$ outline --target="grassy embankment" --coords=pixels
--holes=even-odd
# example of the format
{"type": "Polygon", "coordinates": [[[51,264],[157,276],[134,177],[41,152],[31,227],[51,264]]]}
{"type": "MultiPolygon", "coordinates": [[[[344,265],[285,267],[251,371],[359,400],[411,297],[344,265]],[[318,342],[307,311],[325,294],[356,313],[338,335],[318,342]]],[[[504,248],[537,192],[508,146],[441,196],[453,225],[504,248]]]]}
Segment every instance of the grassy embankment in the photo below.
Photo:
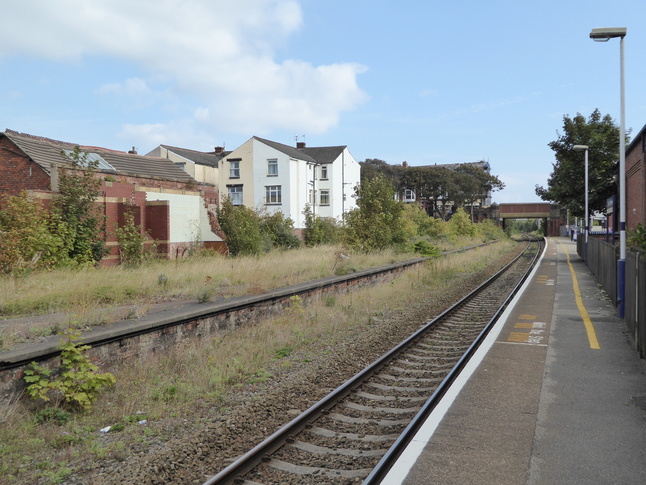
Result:
{"type": "MultiPolygon", "coordinates": [[[[69,415],[70,421],[59,425],[53,419],[38,425],[33,404],[24,398],[5,401],[0,405],[0,483],[31,483],[41,476],[55,483],[74,473],[75,465],[84,460],[122,459],[132,448],[143,449],[155,440],[164,439],[154,425],[155,421],[176,417],[189,420],[225,412],[228,391],[242,386],[257,385],[272,379],[273,375],[307,359],[324,342],[330,345],[337,339],[369,328],[373,318],[393,308],[404,308],[423,296],[440,298],[450,283],[463,280],[513,249],[517,243],[505,241],[483,248],[438,259],[401,275],[391,283],[343,295],[331,296],[304,308],[297,299],[284,316],[249,328],[242,328],[204,341],[189,343],[181,348],[142,362],[132,362],[116,370],[117,385],[103,394],[90,413],[69,415]],[[103,441],[98,430],[109,424],[122,429],[118,440],[103,441]],[[149,425],[137,426],[136,421],[146,418],[149,425]]],[[[0,293],[5,307],[13,305],[23,311],[68,311],[70,321],[79,322],[90,309],[108,303],[103,294],[110,294],[110,305],[130,304],[144,306],[163,299],[199,299],[206,289],[212,297],[260,292],[275,287],[346,271],[390,263],[396,260],[409,259],[411,255],[384,253],[378,256],[350,255],[350,259],[338,258],[340,248],[316,248],[246,259],[220,258],[151,265],[135,270],[112,269],[81,272],[32,274],[20,280],[2,279],[0,293]],[[166,283],[159,281],[159,274],[165,274],[166,283]]],[[[466,246],[479,242],[462,240],[457,245],[466,246]]]]}

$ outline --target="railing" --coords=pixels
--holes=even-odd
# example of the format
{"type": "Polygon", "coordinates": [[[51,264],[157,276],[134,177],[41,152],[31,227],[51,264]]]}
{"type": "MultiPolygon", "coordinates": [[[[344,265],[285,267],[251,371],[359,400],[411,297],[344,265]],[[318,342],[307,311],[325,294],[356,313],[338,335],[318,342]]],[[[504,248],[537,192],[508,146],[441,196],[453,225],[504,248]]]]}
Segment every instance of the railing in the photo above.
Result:
{"type": "MultiPolygon", "coordinates": [[[[642,358],[646,358],[646,258],[640,250],[628,249],[626,256],[625,312],[624,317],[625,323],[642,358]]],[[[617,305],[617,268],[618,252],[617,247],[612,244],[596,238],[588,238],[588,257],[587,266],[594,275],[597,281],[607,293],[613,304],[617,305]]],[[[580,234],[577,243],[577,253],[583,258],[584,249],[583,238],[580,234]]]]}
{"type": "Polygon", "coordinates": [[[634,339],[641,358],[646,358],[646,263],[646,259],[641,251],[630,249],[626,253],[625,318],[626,324],[634,339]]]}

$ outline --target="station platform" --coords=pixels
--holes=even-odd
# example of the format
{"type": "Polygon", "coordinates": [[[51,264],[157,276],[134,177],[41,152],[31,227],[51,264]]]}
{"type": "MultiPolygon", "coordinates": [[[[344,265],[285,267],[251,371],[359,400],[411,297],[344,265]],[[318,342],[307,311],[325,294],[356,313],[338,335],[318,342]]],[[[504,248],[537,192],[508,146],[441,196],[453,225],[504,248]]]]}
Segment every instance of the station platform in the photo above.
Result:
{"type": "Polygon", "coordinates": [[[595,484],[646,484],[646,364],[632,347],[623,322],[616,315],[616,310],[576,252],[575,243],[566,238],[549,238],[541,262],[468,365],[459,380],[434,411],[382,483],[389,485],[595,484]]]}

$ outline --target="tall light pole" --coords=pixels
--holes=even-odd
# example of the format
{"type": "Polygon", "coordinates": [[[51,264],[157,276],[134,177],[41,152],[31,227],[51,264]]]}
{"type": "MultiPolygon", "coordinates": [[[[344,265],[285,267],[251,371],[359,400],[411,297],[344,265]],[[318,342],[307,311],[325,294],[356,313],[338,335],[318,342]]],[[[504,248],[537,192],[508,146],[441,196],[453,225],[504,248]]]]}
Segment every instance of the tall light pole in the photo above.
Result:
{"type": "Polygon", "coordinates": [[[594,41],[605,42],[612,38],[620,38],[620,139],[619,196],[619,206],[620,255],[617,265],[617,308],[619,318],[624,318],[625,290],[626,237],[626,191],[625,168],[625,90],[624,67],[624,38],[627,32],[627,28],[600,28],[592,29],[590,36],[594,41]]]}
{"type": "Polygon", "coordinates": [[[587,264],[588,246],[589,222],[589,213],[588,204],[589,192],[589,188],[588,155],[589,147],[586,145],[574,145],[573,148],[576,151],[585,151],[585,206],[584,210],[585,224],[585,231],[584,254],[584,260],[587,264]]]}

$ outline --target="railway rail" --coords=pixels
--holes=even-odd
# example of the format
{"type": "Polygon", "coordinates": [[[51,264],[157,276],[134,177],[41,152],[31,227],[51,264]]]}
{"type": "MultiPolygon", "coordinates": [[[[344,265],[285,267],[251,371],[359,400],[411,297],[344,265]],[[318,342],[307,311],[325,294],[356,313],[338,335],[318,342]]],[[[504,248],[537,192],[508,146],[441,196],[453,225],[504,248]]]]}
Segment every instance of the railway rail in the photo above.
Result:
{"type": "Polygon", "coordinates": [[[207,481],[203,485],[220,485],[239,483],[248,485],[269,484],[379,484],[383,478],[495,323],[536,264],[544,247],[543,239],[529,238],[525,249],[519,256],[484,283],[362,371],[207,481]]]}

